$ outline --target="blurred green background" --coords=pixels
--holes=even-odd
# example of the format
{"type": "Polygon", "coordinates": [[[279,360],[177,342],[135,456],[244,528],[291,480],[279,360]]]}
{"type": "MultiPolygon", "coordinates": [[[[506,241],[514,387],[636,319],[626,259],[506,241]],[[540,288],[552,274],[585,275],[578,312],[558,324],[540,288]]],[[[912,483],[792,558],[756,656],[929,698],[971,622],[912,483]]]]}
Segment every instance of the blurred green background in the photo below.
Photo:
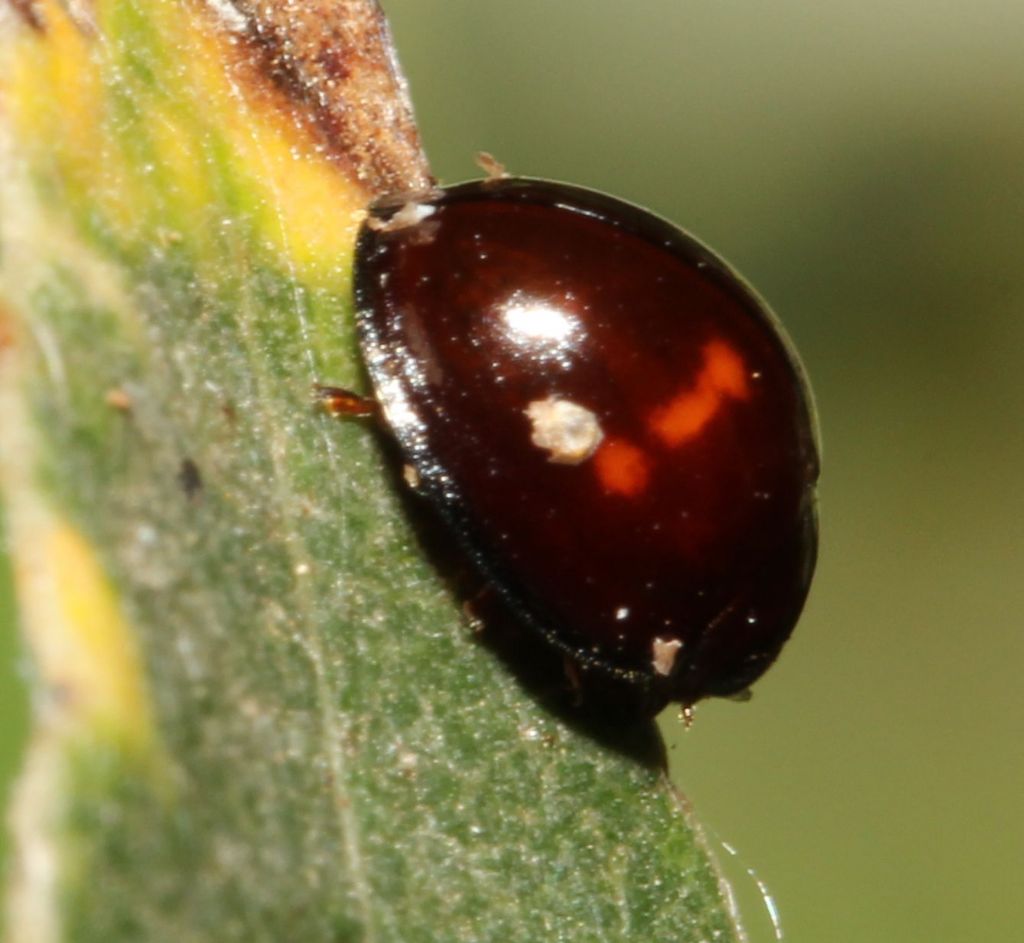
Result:
{"type": "MultiPolygon", "coordinates": [[[[6,831],[6,802],[12,781],[17,771],[27,726],[27,697],[22,678],[22,662],[15,633],[13,596],[9,562],[5,552],[5,535],[2,504],[0,504],[0,862],[5,862],[8,843],[6,831]]],[[[3,892],[0,887],[0,935],[4,926],[3,892]]]]}
{"type": "MultiPolygon", "coordinates": [[[[1024,918],[1024,696],[1018,674],[1024,661],[1024,380],[1024,5],[1021,0],[812,2],[745,0],[385,0],[435,171],[446,182],[477,175],[471,155],[486,148],[519,173],[574,181],[639,202],[691,229],[733,261],[772,303],[801,349],[817,393],[824,443],[822,559],[807,613],[783,659],[758,686],[752,704],[706,703],[689,734],[666,717],[676,776],[714,836],[740,851],[731,867],[754,942],[773,938],[750,868],[755,869],[774,895],[790,943],[1020,939],[1024,918]]],[[[6,786],[24,728],[24,703],[13,683],[16,658],[0,568],[0,789],[6,786]]]]}

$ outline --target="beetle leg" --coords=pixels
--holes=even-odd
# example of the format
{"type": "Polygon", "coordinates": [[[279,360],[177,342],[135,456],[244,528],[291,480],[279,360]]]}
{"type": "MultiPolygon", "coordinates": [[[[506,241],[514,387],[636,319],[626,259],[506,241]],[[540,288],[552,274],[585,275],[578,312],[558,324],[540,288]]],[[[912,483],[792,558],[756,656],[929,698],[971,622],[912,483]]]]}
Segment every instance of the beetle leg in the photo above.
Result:
{"type": "Polygon", "coordinates": [[[316,399],[326,411],[335,416],[350,418],[364,418],[378,415],[379,407],[377,401],[372,398],[363,396],[345,388],[319,384],[314,384],[314,395],[316,399]]]}

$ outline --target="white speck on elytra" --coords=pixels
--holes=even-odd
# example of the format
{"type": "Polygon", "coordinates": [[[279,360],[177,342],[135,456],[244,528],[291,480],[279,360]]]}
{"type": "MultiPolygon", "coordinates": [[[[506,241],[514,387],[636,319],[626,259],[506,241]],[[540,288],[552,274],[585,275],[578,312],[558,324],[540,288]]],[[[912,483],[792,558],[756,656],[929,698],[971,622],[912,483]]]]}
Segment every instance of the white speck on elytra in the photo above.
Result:
{"type": "Polygon", "coordinates": [[[666,640],[656,636],[652,643],[652,665],[656,673],[662,676],[670,675],[677,659],[678,653],[683,648],[683,643],[678,639],[672,639],[666,640]]]}
{"type": "Polygon", "coordinates": [[[531,402],[524,411],[532,424],[531,441],[535,446],[549,452],[548,460],[552,463],[574,465],[580,464],[592,456],[604,437],[600,424],[594,412],[574,402],[554,396],[531,402]]]}
{"type": "Polygon", "coordinates": [[[373,216],[368,217],[367,224],[371,229],[384,232],[392,232],[416,226],[435,213],[435,207],[429,204],[409,201],[402,205],[400,209],[387,219],[383,220],[373,216]]]}

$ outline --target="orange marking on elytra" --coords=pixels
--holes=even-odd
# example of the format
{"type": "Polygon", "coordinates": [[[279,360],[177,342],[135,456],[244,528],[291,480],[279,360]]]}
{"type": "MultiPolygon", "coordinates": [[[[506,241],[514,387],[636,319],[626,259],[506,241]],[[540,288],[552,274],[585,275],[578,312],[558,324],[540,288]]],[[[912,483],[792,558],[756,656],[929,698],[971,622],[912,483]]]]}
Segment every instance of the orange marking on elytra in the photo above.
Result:
{"type": "Polygon", "coordinates": [[[601,484],[606,492],[632,497],[636,496],[646,488],[650,475],[649,462],[643,451],[626,440],[606,437],[593,457],[595,468],[601,484]]]}
{"type": "Polygon", "coordinates": [[[670,447],[679,446],[699,434],[727,399],[745,399],[750,395],[746,370],[742,358],[728,345],[720,341],[711,341],[703,348],[704,362],[693,386],[676,395],[666,406],[654,411],[648,422],[653,433],[670,447]]]}
{"type": "Polygon", "coordinates": [[[732,348],[720,341],[713,341],[704,347],[705,365],[702,375],[707,377],[712,386],[723,394],[735,398],[744,399],[749,396],[748,378],[743,360],[732,348]]]}

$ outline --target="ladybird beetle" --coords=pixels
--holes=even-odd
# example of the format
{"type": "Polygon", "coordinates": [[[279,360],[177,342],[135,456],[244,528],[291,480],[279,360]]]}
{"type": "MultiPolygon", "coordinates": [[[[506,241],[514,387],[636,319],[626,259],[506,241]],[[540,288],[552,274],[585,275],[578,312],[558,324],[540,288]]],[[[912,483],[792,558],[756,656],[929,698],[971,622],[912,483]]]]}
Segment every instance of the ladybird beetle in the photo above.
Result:
{"type": "Polygon", "coordinates": [[[521,177],[472,182],[374,205],[358,237],[354,277],[359,339],[381,417],[395,440],[417,491],[434,507],[482,576],[538,644],[560,651],[579,678],[604,678],[640,692],[647,714],[674,700],[687,707],[705,696],[742,693],[775,659],[801,612],[815,565],[817,542],[815,490],[819,466],[815,419],[807,381],[792,346],[765,304],[726,262],[687,233],[640,208],[579,187],[521,177]]]}

